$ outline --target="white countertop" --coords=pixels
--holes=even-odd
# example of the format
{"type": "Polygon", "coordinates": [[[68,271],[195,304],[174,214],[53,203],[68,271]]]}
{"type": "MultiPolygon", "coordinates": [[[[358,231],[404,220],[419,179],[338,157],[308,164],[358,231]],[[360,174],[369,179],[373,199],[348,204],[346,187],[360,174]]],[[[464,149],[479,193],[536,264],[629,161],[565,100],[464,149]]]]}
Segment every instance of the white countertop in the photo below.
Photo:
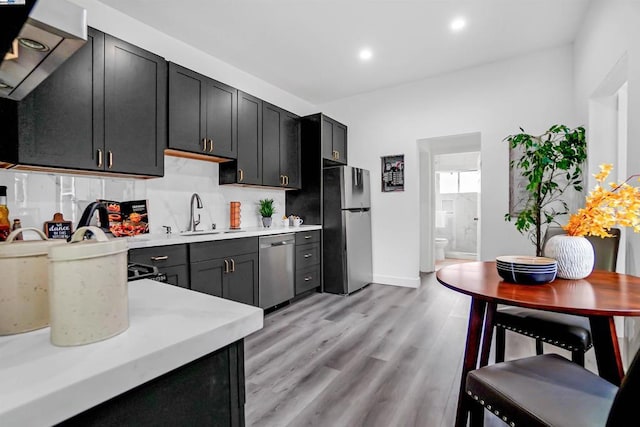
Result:
{"type": "Polygon", "coordinates": [[[278,227],[268,228],[258,227],[246,228],[239,230],[220,230],[215,232],[215,234],[181,235],[179,233],[165,234],[146,234],[127,238],[129,249],[163,246],[169,245],[189,243],[250,237],[270,235],[315,230],[322,230],[322,225],[303,225],[298,227],[278,227]]]}
{"type": "Polygon", "coordinates": [[[173,286],[149,280],[129,282],[129,301],[130,327],[121,334],[100,342],[76,347],[55,347],[49,341],[50,328],[15,335],[0,337],[0,427],[50,426],[163,374],[247,336],[263,327],[263,313],[262,309],[173,286]]]}

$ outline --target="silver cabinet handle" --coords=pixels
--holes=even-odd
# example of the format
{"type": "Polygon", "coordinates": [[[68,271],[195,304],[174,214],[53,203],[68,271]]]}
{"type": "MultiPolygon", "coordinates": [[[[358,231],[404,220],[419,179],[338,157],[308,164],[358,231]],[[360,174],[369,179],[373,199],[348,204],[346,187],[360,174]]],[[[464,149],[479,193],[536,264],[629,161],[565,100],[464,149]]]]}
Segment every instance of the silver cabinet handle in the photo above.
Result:
{"type": "Polygon", "coordinates": [[[304,256],[305,259],[308,258],[312,257],[312,254],[310,253],[306,254],[304,256]]]}
{"type": "Polygon", "coordinates": [[[108,151],[108,165],[107,165],[109,169],[111,169],[113,165],[113,155],[112,151],[108,151]]]}
{"type": "Polygon", "coordinates": [[[214,147],[213,140],[211,139],[209,139],[209,150],[208,150],[211,154],[213,151],[214,147]]]}
{"type": "Polygon", "coordinates": [[[308,281],[312,280],[313,277],[312,276],[308,276],[304,278],[304,281],[308,281]]]}
{"type": "Polygon", "coordinates": [[[235,272],[235,262],[232,258],[230,261],[231,263],[231,272],[235,272]]]}
{"type": "Polygon", "coordinates": [[[224,262],[225,266],[224,273],[229,273],[229,264],[228,260],[225,259],[224,262]]]}
{"type": "Polygon", "coordinates": [[[306,239],[309,239],[313,237],[311,235],[307,235],[303,237],[306,239]]]}
{"type": "Polygon", "coordinates": [[[207,140],[208,139],[204,138],[202,140],[203,148],[202,146],[202,151],[207,151],[207,140]]]}
{"type": "Polygon", "coordinates": [[[101,149],[99,149],[97,150],[98,158],[98,167],[101,168],[103,167],[103,153],[101,149]]]}
{"type": "Polygon", "coordinates": [[[242,182],[244,178],[243,170],[242,169],[238,169],[239,179],[239,180],[237,181],[242,182]]]}
{"type": "Polygon", "coordinates": [[[153,261],[160,261],[167,260],[169,257],[165,255],[166,256],[153,256],[149,258],[153,261]]]}

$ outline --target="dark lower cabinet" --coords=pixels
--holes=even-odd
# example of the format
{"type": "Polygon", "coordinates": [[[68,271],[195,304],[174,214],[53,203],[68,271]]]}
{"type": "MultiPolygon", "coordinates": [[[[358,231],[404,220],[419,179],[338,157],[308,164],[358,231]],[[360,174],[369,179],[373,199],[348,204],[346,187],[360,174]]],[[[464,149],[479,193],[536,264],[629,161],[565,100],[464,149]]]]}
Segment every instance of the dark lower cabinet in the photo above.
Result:
{"type": "Polygon", "coordinates": [[[189,288],[189,261],[187,251],[187,245],[181,244],[179,245],[172,245],[147,248],[131,249],[129,252],[129,262],[152,265],[158,268],[159,272],[164,273],[167,277],[167,283],[185,288],[189,288]]]}
{"type": "Polygon", "coordinates": [[[258,249],[258,238],[242,238],[237,239],[197,243],[190,244],[191,263],[190,268],[190,275],[191,289],[212,295],[251,305],[258,306],[258,270],[259,266],[258,249]]]}
{"type": "Polygon", "coordinates": [[[124,393],[61,423],[57,426],[66,427],[78,426],[87,427],[156,426],[160,425],[185,427],[200,426],[241,427],[245,425],[244,406],[245,402],[244,351],[244,341],[240,340],[124,393]]]}
{"type": "Polygon", "coordinates": [[[299,295],[306,292],[321,286],[321,267],[320,234],[320,230],[311,230],[313,231],[300,232],[296,233],[296,264],[295,295],[299,295]]]}

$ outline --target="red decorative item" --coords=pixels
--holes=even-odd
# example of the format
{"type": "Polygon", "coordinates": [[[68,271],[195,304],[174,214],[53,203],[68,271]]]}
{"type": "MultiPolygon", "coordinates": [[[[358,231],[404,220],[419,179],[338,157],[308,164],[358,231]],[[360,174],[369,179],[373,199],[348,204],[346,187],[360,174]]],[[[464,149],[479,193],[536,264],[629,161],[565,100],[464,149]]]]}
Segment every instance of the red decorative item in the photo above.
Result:
{"type": "Polygon", "coordinates": [[[240,202],[234,201],[230,203],[230,228],[233,229],[239,229],[240,227],[240,202]]]}

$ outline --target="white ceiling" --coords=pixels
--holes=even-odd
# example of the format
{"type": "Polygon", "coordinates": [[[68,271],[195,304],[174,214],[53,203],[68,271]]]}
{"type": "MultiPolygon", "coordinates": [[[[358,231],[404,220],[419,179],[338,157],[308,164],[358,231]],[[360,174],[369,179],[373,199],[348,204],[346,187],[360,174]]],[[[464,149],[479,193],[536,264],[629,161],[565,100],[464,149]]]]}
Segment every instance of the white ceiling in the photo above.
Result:
{"type": "Polygon", "coordinates": [[[590,0],[101,0],[100,1],[253,75],[314,104],[320,104],[356,94],[409,82],[440,74],[572,42],[590,0]],[[450,21],[456,16],[464,16],[468,23],[464,30],[455,34],[449,30],[450,21]],[[358,58],[359,50],[366,46],[373,50],[373,59],[365,63],[358,58]]]}

